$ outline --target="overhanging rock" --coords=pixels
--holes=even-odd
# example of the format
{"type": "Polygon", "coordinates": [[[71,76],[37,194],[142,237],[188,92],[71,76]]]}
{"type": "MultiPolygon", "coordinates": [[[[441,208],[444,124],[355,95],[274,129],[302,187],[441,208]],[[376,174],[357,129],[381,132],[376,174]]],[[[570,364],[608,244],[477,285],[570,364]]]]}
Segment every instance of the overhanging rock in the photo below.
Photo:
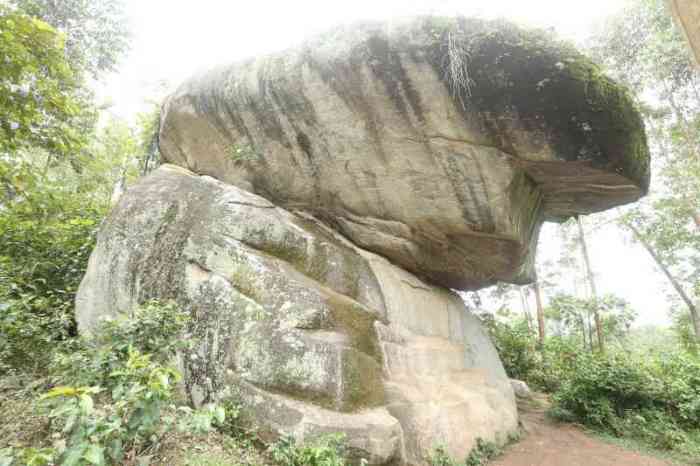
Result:
{"type": "Polygon", "coordinates": [[[437,284],[457,289],[475,289],[498,281],[525,282],[531,279],[533,249],[541,221],[603,210],[639,198],[647,189],[649,178],[648,152],[642,121],[629,95],[574,49],[542,33],[524,30],[507,23],[464,19],[420,18],[398,24],[369,23],[329,32],[296,49],[213,70],[187,81],[166,103],[160,137],[161,150],[168,161],[256,193],[282,206],[312,213],[360,245],[437,284]]]}
{"type": "Polygon", "coordinates": [[[214,70],[189,80],[165,103],[159,143],[166,164],[128,190],[105,221],[77,297],[77,319],[82,333],[94,328],[102,318],[124,313],[148,299],[172,300],[191,311],[199,348],[181,355],[187,393],[195,405],[238,393],[264,433],[293,435],[300,440],[326,432],[344,432],[353,459],[365,458],[373,465],[425,465],[431,449],[442,443],[453,457],[463,460],[479,438],[502,443],[518,428],[513,391],[494,348],[478,320],[449,288],[474,289],[499,281],[524,282],[530,278],[535,247],[541,222],[597,211],[638,199],[648,189],[649,159],[643,125],[630,97],[578,52],[541,33],[523,30],[507,23],[445,18],[420,18],[395,24],[373,23],[342,28],[313,39],[300,48],[214,70]]]}

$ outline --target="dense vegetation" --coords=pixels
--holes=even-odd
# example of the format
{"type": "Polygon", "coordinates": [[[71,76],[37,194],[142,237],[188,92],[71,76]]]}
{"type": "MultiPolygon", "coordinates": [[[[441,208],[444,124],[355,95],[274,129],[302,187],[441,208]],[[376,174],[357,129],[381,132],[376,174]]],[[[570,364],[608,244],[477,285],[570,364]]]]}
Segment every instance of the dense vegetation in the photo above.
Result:
{"type": "Polygon", "coordinates": [[[588,42],[589,52],[610,73],[634,91],[643,113],[653,155],[653,179],[649,196],[636,205],[577,222],[570,221],[557,228],[562,241],[561,255],[557,260],[538,263],[539,279],[536,288],[501,285],[489,295],[502,303],[498,310],[483,314],[510,377],[525,380],[534,388],[551,394],[553,416],[564,420],[581,423],[610,437],[627,439],[649,448],[664,451],[684,463],[700,464],[700,358],[697,353],[700,342],[700,205],[700,75],[662,0],[636,0],[614,17],[588,42]],[[633,328],[637,312],[627,303],[613,295],[602,296],[596,293],[596,278],[586,250],[586,237],[595,235],[598,229],[613,226],[641,246],[659,270],[659,279],[667,285],[673,328],[633,328]],[[530,315],[530,293],[537,295],[537,311],[541,324],[530,315]],[[520,297],[521,305],[513,305],[520,297]]]}
{"type": "Polygon", "coordinates": [[[623,344],[611,345],[605,353],[593,352],[581,346],[580,339],[575,336],[551,336],[541,345],[521,318],[505,322],[490,321],[491,333],[510,376],[528,382],[532,388],[551,394],[552,405],[550,413],[560,420],[580,423],[600,432],[616,437],[632,439],[652,449],[664,451],[691,464],[697,464],[700,453],[700,358],[678,346],[668,352],[644,343],[646,334],[633,332],[622,340],[623,344]]]}
{"type": "MultiPolygon", "coordinates": [[[[0,145],[0,391],[0,447],[0,466],[19,465],[151,464],[178,444],[208,444],[206,439],[215,436],[216,451],[174,456],[180,464],[257,464],[343,466],[343,438],[331,435],[301,446],[288,437],[266,446],[246,419],[245,408],[234,399],[193,411],[176,388],[181,376],[173,361],[189,322],[187,312],[169,303],[144,303],[131,318],[108,322],[90,338],[78,338],[73,310],[75,294],[86,267],[100,223],[123,187],[152,168],[157,157],[158,106],[133,125],[101,115],[89,82],[116,68],[130,41],[118,0],[11,0],[0,7],[0,145]]],[[[670,452],[695,465],[700,457],[700,318],[697,307],[700,300],[700,115],[699,78],[661,0],[636,0],[591,41],[589,52],[635,92],[644,114],[656,163],[651,195],[640,205],[580,223],[570,222],[559,227],[566,251],[557,263],[539,263],[540,280],[535,288],[502,285],[491,292],[502,303],[499,310],[482,314],[510,376],[552,395],[552,414],[562,420],[577,422],[614,437],[635,439],[650,447],[670,452]],[[635,310],[615,295],[597,295],[589,258],[581,253],[586,237],[602,224],[613,224],[648,251],[668,282],[674,322],[673,331],[634,329],[635,310]],[[539,326],[525,305],[532,290],[541,299],[539,326]],[[512,303],[521,298],[522,310],[512,303]]],[[[481,441],[465,464],[480,465],[499,452],[497,446],[481,441]]],[[[430,462],[436,465],[456,465],[438,445],[430,462]]]]}

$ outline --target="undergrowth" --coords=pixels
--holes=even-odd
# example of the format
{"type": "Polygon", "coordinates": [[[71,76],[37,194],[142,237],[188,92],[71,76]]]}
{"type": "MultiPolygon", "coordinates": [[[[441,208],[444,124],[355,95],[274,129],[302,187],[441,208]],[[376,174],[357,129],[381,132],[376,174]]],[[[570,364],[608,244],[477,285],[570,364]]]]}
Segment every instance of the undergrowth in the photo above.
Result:
{"type": "Polygon", "coordinates": [[[198,410],[176,404],[176,385],[182,376],[171,364],[177,349],[193,342],[183,342],[178,338],[188,322],[187,315],[173,305],[150,302],[136,310],[132,318],[125,317],[103,323],[93,337],[70,339],[60,348],[50,366],[46,384],[52,387],[36,401],[38,409],[47,415],[51,445],[43,448],[6,448],[0,451],[0,465],[60,465],[64,466],[146,464],[151,453],[157,450],[165,434],[173,430],[204,434],[225,420],[224,408],[210,405],[198,410]]]}

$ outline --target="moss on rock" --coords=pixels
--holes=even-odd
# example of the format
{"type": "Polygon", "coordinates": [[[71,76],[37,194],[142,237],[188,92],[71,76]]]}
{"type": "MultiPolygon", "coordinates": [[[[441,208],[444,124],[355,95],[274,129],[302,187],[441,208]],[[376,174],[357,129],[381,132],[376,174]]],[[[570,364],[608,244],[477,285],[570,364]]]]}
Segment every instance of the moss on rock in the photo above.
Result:
{"type": "Polygon", "coordinates": [[[511,123],[516,118],[531,135],[542,134],[563,161],[590,161],[594,167],[612,170],[633,181],[645,193],[649,184],[649,153],[643,121],[634,100],[628,90],[605,75],[599,67],[571,45],[556,39],[544,31],[524,29],[504,21],[489,21],[461,18],[457,21],[441,21],[435,18],[425,20],[424,28],[435,38],[427,58],[450,89],[459,109],[468,117],[475,111],[496,146],[506,152],[521,156],[511,123]],[[468,85],[456,86],[455,69],[449,65],[456,57],[448,43],[452,39],[461,42],[463,75],[468,77],[468,85]]]}

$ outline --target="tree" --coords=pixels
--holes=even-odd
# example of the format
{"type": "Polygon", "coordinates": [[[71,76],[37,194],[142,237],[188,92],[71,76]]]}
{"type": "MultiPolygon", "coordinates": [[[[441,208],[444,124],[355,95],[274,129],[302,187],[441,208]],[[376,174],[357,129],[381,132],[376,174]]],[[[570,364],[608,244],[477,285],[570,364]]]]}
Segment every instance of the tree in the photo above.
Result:
{"type": "Polygon", "coordinates": [[[3,64],[0,68],[0,163],[14,153],[27,147],[38,147],[64,155],[76,151],[84,142],[84,137],[76,129],[74,124],[80,115],[79,101],[76,94],[80,84],[64,57],[64,37],[45,22],[28,16],[19,11],[14,11],[0,5],[0,54],[3,64]]]}
{"type": "Polygon", "coordinates": [[[543,347],[546,337],[546,330],[544,310],[542,300],[540,287],[539,280],[536,279],[533,285],[536,303],[538,326],[538,334],[540,347],[543,347]]]}
{"type": "Polygon", "coordinates": [[[118,0],[9,0],[13,5],[30,15],[39,18],[63,33],[66,38],[66,51],[69,63],[76,73],[98,78],[101,74],[115,70],[118,62],[128,48],[129,34],[124,13],[123,2],[118,0]]]}
{"type": "Polygon", "coordinates": [[[582,223],[580,216],[577,216],[576,220],[579,236],[579,240],[584,260],[584,264],[586,268],[586,277],[588,282],[590,293],[589,297],[592,304],[591,308],[594,318],[599,350],[604,352],[604,342],[602,328],[602,324],[598,310],[597,301],[598,299],[596,285],[590,262],[586,240],[582,223]]]}
{"type": "Polygon", "coordinates": [[[559,323],[562,334],[568,336],[581,335],[582,346],[592,351],[594,346],[592,329],[590,327],[590,317],[597,312],[599,316],[601,337],[605,339],[615,338],[620,339],[627,335],[637,314],[623,298],[608,294],[595,298],[581,298],[566,294],[559,294],[553,297],[546,312],[549,318],[559,323]]]}
{"type": "Polygon", "coordinates": [[[694,66],[681,33],[677,28],[664,0],[636,0],[618,15],[592,40],[591,52],[608,67],[609,71],[636,91],[645,114],[645,120],[655,162],[654,168],[654,182],[650,196],[621,218],[621,224],[633,233],[633,239],[643,245],[666,276],[678,295],[683,301],[695,326],[696,339],[700,342],[700,317],[697,310],[700,299],[700,216],[700,88],[700,74],[694,66]]]}

